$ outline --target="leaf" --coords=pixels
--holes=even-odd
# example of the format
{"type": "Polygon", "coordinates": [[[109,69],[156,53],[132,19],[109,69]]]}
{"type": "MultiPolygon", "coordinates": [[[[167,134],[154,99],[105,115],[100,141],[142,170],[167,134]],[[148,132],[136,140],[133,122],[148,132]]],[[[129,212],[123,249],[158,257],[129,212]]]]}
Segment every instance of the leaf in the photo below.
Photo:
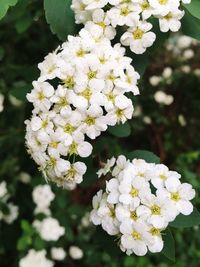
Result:
{"type": "Polygon", "coordinates": [[[177,217],[174,221],[170,223],[170,226],[177,228],[184,228],[191,227],[197,225],[199,225],[200,223],[200,214],[199,212],[195,207],[193,211],[190,215],[186,216],[181,214],[177,216],[177,217]]]}
{"type": "Polygon", "coordinates": [[[133,151],[128,154],[128,158],[131,160],[135,158],[139,159],[143,159],[147,162],[150,163],[154,163],[159,164],[160,162],[160,158],[153,153],[149,151],[143,150],[136,150],[134,151],[133,151]]]}
{"type": "Polygon", "coordinates": [[[200,1],[198,0],[192,0],[190,4],[185,4],[184,6],[190,13],[190,14],[199,19],[200,19],[200,1]]]}
{"type": "Polygon", "coordinates": [[[165,233],[163,235],[164,247],[162,251],[162,254],[166,256],[169,259],[174,262],[175,262],[175,244],[173,236],[170,230],[171,229],[167,229],[165,233]]]}
{"type": "Polygon", "coordinates": [[[61,0],[57,1],[53,0],[44,0],[45,17],[46,17],[47,22],[50,26],[52,33],[56,34],[60,40],[66,40],[68,34],[70,34],[74,33],[75,24],[74,20],[74,16],[72,11],[70,7],[72,1],[68,0],[61,0]]]}
{"type": "Polygon", "coordinates": [[[31,86],[27,85],[22,85],[24,86],[19,87],[21,86],[18,87],[18,86],[13,89],[10,91],[11,95],[12,95],[18,99],[24,101],[26,101],[26,97],[27,93],[29,93],[31,89],[31,86]]]}
{"type": "Polygon", "coordinates": [[[133,60],[133,65],[135,69],[140,75],[141,76],[143,76],[145,71],[147,67],[149,62],[149,58],[147,54],[147,53],[142,54],[144,55],[138,55],[132,54],[131,56],[133,60]]]}
{"type": "Polygon", "coordinates": [[[127,122],[123,124],[119,124],[115,126],[113,126],[108,128],[108,132],[113,135],[117,137],[128,137],[131,133],[131,128],[129,123],[127,122]]]}
{"type": "Polygon", "coordinates": [[[19,19],[17,21],[15,24],[15,27],[18,33],[22,33],[26,31],[30,26],[32,22],[32,18],[31,18],[30,14],[26,14],[19,19]]]}
{"type": "Polygon", "coordinates": [[[192,37],[193,38],[200,40],[200,20],[199,20],[191,15],[187,10],[185,10],[185,14],[182,20],[182,30],[184,34],[192,37]]]}
{"type": "Polygon", "coordinates": [[[10,7],[16,5],[18,0],[0,0],[0,19],[2,19],[6,14],[9,8],[10,7]]]}

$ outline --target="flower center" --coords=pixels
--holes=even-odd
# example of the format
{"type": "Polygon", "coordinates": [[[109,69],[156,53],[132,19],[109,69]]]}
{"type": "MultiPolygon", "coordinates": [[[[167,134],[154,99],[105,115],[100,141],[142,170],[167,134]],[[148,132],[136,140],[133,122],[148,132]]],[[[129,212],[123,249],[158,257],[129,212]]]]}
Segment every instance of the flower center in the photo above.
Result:
{"type": "Polygon", "coordinates": [[[95,118],[91,116],[87,116],[85,120],[85,123],[90,126],[95,124],[95,118]]]}
{"type": "Polygon", "coordinates": [[[41,91],[39,92],[38,92],[37,96],[38,100],[42,101],[43,99],[44,101],[45,97],[42,91],[41,91]]]}
{"type": "Polygon", "coordinates": [[[106,95],[106,96],[109,102],[110,101],[114,103],[115,99],[115,95],[111,92],[107,94],[106,95]]]}
{"type": "Polygon", "coordinates": [[[73,180],[74,177],[76,173],[76,171],[73,167],[73,165],[67,172],[66,176],[65,174],[65,179],[68,180],[73,180]]]}
{"type": "Polygon", "coordinates": [[[142,10],[145,10],[149,8],[150,7],[149,3],[145,0],[140,6],[141,6],[142,10]]]}
{"type": "Polygon", "coordinates": [[[179,193],[178,192],[175,192],[171,193],[171,199],[176,202],[178,202],[181,198],[179,193]]]}
{"type": "Polygon", "coordinates": [[[115,112],[116,115],[118,119],[121,119],[124,115],[124,110],[120,109],[117,109],[115,112]]]}
{"type": "Polygon", "coordinates": [[[49,143],[49,145],[51,148],[55,148],[56,149],[58,145],[58,142],[54,141],[53,141],[49,143]]]}
{"type": "Polygon", "coordinates": [[[160,179],[164,181],[167,179],[167,176],[163,174],[162,174],[158,176],[160,177],[160,179]]]}
{"type": "Polygon", "coordinates": [[[60,101],[56,104],[59,105],[57,106],[64,107],[68,105],[68,101],[67,101],[66,97],[62,97],[58,100],[60,101]]]}
{"type": "Polygon", "coordinates": [[[73,88],[75,84],[74,77],[73,76],[69,76],[62,82],[64,82],[64,86],[68,88],[73,88]]]}
{"type": "Polygon", "coordinates": [[[161,231],[160,229],[153,227],[152,227],[149,232],[151,233],[151,235],[155,236],[159,236],[161,231]]]}
{"type": "Polygon", "coordinates": [[[48,125],[48,120],[44,120],[42,123],[42,128],[46,128],[48,125]]]}
{"type": "Polygon", "coordinates": [[[156,204],[152,206],[151,209],[151,213],[154,215],[160,215],[161,211],[161,208],[157,205],[156,204]]]}
{"type": "Polygon", "coordinates": [[[51,167],[55,167],[56,165],[56,159],[52,157],[50,157],[50,159],[48,163],[49,166],[51,167]]]}
{"type": "Polygon", "coordinates": [[[136,221],[138,217],[136,211],[131,211],[130,216],[131,219],[135,221],[136,221]]]}
{"type": "Polygon", "coordinates": [[[115,216],[115,209],[112,207],[110,207],[109,210],[110,212],[109,213],[110,217],[115,218],[116,214],[115,216]]]}
{"type": "Polygon", "coordinates": [[[124,7],[120,9],[120,15],[125,16],[127,16],[130,12],[130,10],[126,7],[124,7]]]}
{"type": "Polygon", "coordinates": [[[69,147],[69,154],[72,155],[73,154],[77,154],[78,143],[77,145],[77,143],[73,141],[71,145],[69,147]]]}
{"type": "Polygon", "coordinates": [[[87,88],[82,92],[79,94],[84,97],[89,101],[92,95],[92,91],[88,88],[87,88]]]}
{"type": "Polygon", "coordinates": [[[134,197],[138,197],[139,193],[139,190],[133,187],[132,188],[130,192],[130,194],[134,199],[134,197]]]}
{"type": "Polygon", "coordinates": [[[87,75],[89,80],[96,78],[97,72],[98,71],[89,71],[87,75]]]}
{"type": "Polygon", "coordinates": [[[139,232],[135,231],[133,231],[132,234],[131,234],[134,240],[141,240],[141,234],[139,232]]]}
{"type": "Polygon", "coordinates": [[[173,18],[173,16],[171,12],[170,12],[165,16],[163,17],[167,20],[169,20],[173,18]]]}
{"type": "Polygon", "coordinates": [[[140,29],[138,27],[133,33],[133,38],[136,40],[142,39],[144,33],[145,32],[140,29]]]}
{"type": "Polygon", "coordinates": [[[159,3],[162,5],[166,5],[168,1],[169,0],[159,0],[159,3]]]}
{"type": "Polygon", "coordinates": [[[64,127],[64,132],[71,134],[73,131],[74,133],[74,131],[76,128],[70,124],[68,122],[64,127]]]}
{"type": "Polygon", "coordinates": [[[81,48],[76,52],[76,56],[79,57],[84,57],[86,53],[86,51],[81,48]]]}
{"type": "Polygon", "coordinates": [[[106,24],[102,21],[96,24],[98,25],[104,29],[106,28],[106,24]]]}

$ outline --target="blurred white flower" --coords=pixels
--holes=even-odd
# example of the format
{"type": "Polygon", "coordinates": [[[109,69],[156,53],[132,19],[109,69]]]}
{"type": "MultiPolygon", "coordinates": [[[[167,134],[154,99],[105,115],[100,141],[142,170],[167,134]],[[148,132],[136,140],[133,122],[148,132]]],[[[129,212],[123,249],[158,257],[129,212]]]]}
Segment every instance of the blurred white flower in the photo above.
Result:
{"type": "Polygon", "coordinates": [[[35,227],[39,234],[42,239],[46,241],[56,241],[62,236],[65,234],[65,228],[61,226],[60,225],[57,219],[50,217],[44,219],[41,221],[37,221],[39,220],[34,221],[33,226],[35,227]]]}
{"type": "Polygon", "coordinates": [[[200,76],[200,68],[198,68],[194,70],[194,74],[197,76],[200,76]]]}
{"type": "Polygon", "coordinates": [[[52,191],[50,186],[46,184],[47,185],[39,185],[35,187],[32,193],[33,200],[36,205],[35,213],[43,213],[47,215],[51,214],[50,213],[49,209],[48,209],[51,203],[55,197],[54,193],[52,191]]]}
{"type": "Polygon", "coordinates": [[[24,102],[18,99],[14,96],[10,94],[9,93],[9,97],[8,95],[10,103],[15,107],[20,107],[23,103],[24,102]]]}
{"type": "Polygon", "coordinates": [[[178,117],[179,124],[183,127],[185,127],[187,124],[187,122],[184,116],[185,115],[179,114],[178,117]]]}
{"type": "Polygon", "coordinates": [[[7,194],[8,190],[7,189],[7,185],[5,181],[2,181],[0,184],[0,198],[2,198],[7,194]]]}
{"type": "Polygon", "coordinates": [[[194,51],[192,49],[188,49],[184,51],[183,54],[183,58],[186,60],[190,59],[194,57],[194,51]]]}
{"type": "Polygon", "coordinates": [[[51,249],[51,255],[52,259],[59,261],[61,261],[65,259],[66,255],[66,253],[64,249],[60,247],[54,247],[52,248],[51,249]]]}
{"type": "Polygon", "coordinates": [[[152,86],[156,86],[161,82],[162,78],[163,77],[157,76],[151,76],[149,80],[149,81],[152,86]]]}
{"type": "Polygon", "coordinates": [[[21,172],[19,175],[19,180],[25,184],[26,184],[30,183],[31,179],[31,178],[30,174],[29,174],[25,172],[21,172]]]}
{"type": "Polygon", "coordinates": [[[190,73],[191,69],[192,68],[188,65],[185,65],[181,67],[181,71],[187,74],[188,73],[190,73]]]}
{"type": "Polygon", "coordinates": [[[4,104],[3,106],[4,102],[4,98],[5,98],[3,94],[0,93],[0,112],[2,112],[4,108],[4,104]]]}
{"type": "Polygon", "coordinates": [[[158,91],[154,94],[154,98],[156,102],[162,104],[167,105],[171,105],[173,103],[174,99],[172,95],[169,95],[162,91],[158,91]]]}
{"type": "Polygon", "coordinates": [[[172,69],[170,67],[166,67],[166,69],[165,67],[162,73],[163,78],[167,79],[171,77],[172,73],[172,69]]]}
{"type": "Polygon", "coordinates": [[[77,246],[70,246],[69,250],[69,254],[71,258],[75,260],[79,260],[79,259],[83,258],[83,251],[77,246]]]}
{"type": "Polygon", "coordinates": [[[53,262],[47,259],[46,256],[46,252],[45,250],[37,251],[33,250],[35,249],[31,249],[26,256],[19,261],[19,267],[52,267],[54,266],[53,262]]]}
{"type": "Polygon", "coordinates": [[[8,214],[4,214],[3,216],[3,220],[7,223],[10,224],[17,219],[19,212],[19,208],[15,205],[12,203],[8,203],[9,214],[8,212],[8,214]]]}
{"type": "Polygon", "coordinates": [[[144,123],[147,124],[151,124],[152,123],[152,119],[148,116],[144,116],[143,119],[144,123]]]}
{"type": "Polygon", "coordinates": [[[178,48],[183,49],[190,47],[191,43],[192,45],[193,38],[192,38],[188,36],[182,35],[184,36],[180,36],[178,39],[177,44],[178,48]]]}

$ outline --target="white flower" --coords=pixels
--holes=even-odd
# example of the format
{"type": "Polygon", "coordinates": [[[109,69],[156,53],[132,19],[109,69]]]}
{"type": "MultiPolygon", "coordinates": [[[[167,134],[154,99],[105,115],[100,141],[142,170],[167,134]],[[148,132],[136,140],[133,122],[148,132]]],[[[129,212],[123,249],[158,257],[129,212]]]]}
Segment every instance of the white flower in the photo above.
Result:
{"type": "Polygon", "coordinates": [[[160,189],[158,188],[163,188],[165,185],[165,183],[168,179],[173,178],[174,180],[176,179],[180,179],[181,177],[182,176],[178,173],[174,171],[169,171],[168,167],[163,164],[157,164],[153,169],[148,172],[150,173],[148,173],[151,180],[151,182],[155,188],[160,189]]]}
{"type": "Polygon", "coordinates": [[[149,0],[149,3],[154,10],[154,12],[153,10],[154,15],[159,15],[164,16],[168,14],[171,10],[177,10],[179,6],[179,0],[149,0]]]}
{"type": "Polygon", "coordinates": [[[147,252],[147,246],[151,241],[151,236],[149,232],[147,231],[147,227],[144,223],[140,222],[136,222],[124,221],[120,226],[120,232],[122,233],[121,240],[121,245],[127,250],[131,250],[138,256],[144,256],[147,252]]]}
{"type": "Polygon", "coordinates": [[[33,103],[36,110],[40,110],[45,112],[49,110],[51,105],[50,98],[54,93],[54,88],[47,82],[38,82],[34,81],[33,84],[34,89],[30,92],[32,93],[27,94],[27,97],[28,101],[33,103]]]}
{"type": "Polygon", "coordinates": [[[3,102],[4,104],[4,98],[5,98],[3,94],[0,93],[0,112],[2,112],[4,108],[3,102]]]}
{"type": "Polygon", "coordinates": [[[193,207],[190,201],[192,199],[195,197],[195,192],[191,185],[187,183],[185,183],[181,184],[179,180],[172,177],[165,182],[166,189],[158,189],[157,194],[160,195],[166,196],[173,205],[175,205],[176,208],[178,213],[182,213],[184,215],[188,215],[193,212],[193,207]]]}
{"type": "Polygon", "coordinates": [[[111,169],[115,163],[116,160],[113,156],[111,159],[107,160],[107,161],[103,168],[99,169],[97,173],[98,177],[101,177],[103,174],[104,176],[111,171],[111,169]]]}
{"type": "Polygon", "coordinates": [[[183,58],[187,60],[193,58],[194,56],[194,51],[192,49],[188,49],[186,50],[185,50],[183,54],[183,58]]]}
{"type": "Polygon", "coordinates": [[[177,32],[180,28],[181,27],[181,23],[180,21],[184,15],[184,11],[178,10],[178,9],[174,11],[173,9],[172,13],[170,10],[164,17],[160,17],[159,20],[160,29],[162,32],[166,32],[170,30],[173,32],[177,32]]]}
{"type": "Polygon", "coordinates": [[[115,176],[119,175],[126,167],[129,163],[129,159],[128,161],[124,155],[121,155],[117,158],[116,163],[116,164],[112,172],[112,175],[115,176]]]}
{"type": "Polygon", "coordinates": [[[44,219],[42,220],[44,221],[38,221],[36,220],[33,224],[36,229],[38,232],[41,238],[46,241],[56,241],[62,236],[65,234],[65,230],[64,227],[60,226],[59,222],[55,219],[51,217],[49,217],[44,219]]]}
{"type": "Polygon", "coordinates": [[[149,194],[150,195],[145,195],[142,200],[142,205],[141,205],[137,208],[137,212],[138,216],[144,216],[148,223],[153,225],[154,227],[159,228],[163,228],[167,226],[169,222],[174,220],[177,215],[177,213],[172,204],[166,197],[162,197],[162,195],[157,197],[153,195],[149,194]]]}
{"type": "Polygon", "coordinates": [[[183,35],[179,37],[177,41],[177,44],[178,48],[183,49],[190,47],[191,43],[192,45],[193,38],[192,38],[188,36],[183,35]]]}
{"type": "Polygon", "coordinates": [[[75,260],[79,260],[83,258],[83,252],[79,247],[75,246],[70,246],[69,250],[69,254],[71,258],[75,260]]]}
{"type": "Polygon", "coordinates": [[[151,47],[154,42],[156,38],[156,35],[152,32],[150,32],[152,26],[150,23],[143,21],[138,21],[138,22],[134,27],[128,28],[127,32],[126,32],[122,35],[121,40],[122,44],[126,46],[130,46],[131,51],[132,51],[137,54],[141,54],[145,52],[147,47],[151,47]]]}
{"type": "Polygon", "coordinates": [[[179,114],[178,117],[178,121],[181,126],[184,127],[187,125],[187,122],[184,116],[185,115],[179,114]]]}
{"type": "Polygon", "coordinates": [[[36,250],[31,249],[25,257],[21,259],[19,263],[19,267],[28,267],[26,266],[33,267],[52,267],[54,266],[53,262],[47,259],[46,256],[46,251],[44,250],[38,251],[34,251],[36,250]]]}
{"type": "Polygon", "coordinates": [[[66,255],[66,253],[64,249],[60,247],[54,247],[52,248],[51,249],[51,255],[52,259],[59,261],[61,261],[65,259],[66,255]]]}

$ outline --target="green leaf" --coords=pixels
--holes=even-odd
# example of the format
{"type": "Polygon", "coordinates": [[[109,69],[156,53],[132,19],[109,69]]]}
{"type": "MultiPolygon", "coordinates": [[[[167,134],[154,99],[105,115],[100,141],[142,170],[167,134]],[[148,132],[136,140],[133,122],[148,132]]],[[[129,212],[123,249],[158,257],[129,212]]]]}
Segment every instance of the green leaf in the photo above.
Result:
{"type": "Polygon", "coordinates": [[[190,13],[191,14],[195,17],[199,19],[200,19],[200,1],[198,0],[192,0],[190,4],[185,4],[184,6],[190,13]]]}
{"type": "Polygon", "coordinates": [[[18,0],[0,0],[0,19],[2,19],[6,14],[9,8],[10,7],[16,5],[18,0]]]}
{"type": "Polygon", "coordinates": [[[153,153],[149,151],[143,150],[136,150],[134,151],[133,151],[128,154],[128,158],[131,160],[135,158],[138,159],[143,159],[147,162],[150,163],[154,163],[159,164],[160,162],[160,158],[153,153]]]}
{"type": "Polygon", "coordinates": [[[15,27],[18,33],[22,33],[26,31],[30,26],[32,22],[32,18],[31,18],[30,14],[26,14],[23,16],[18,20],[17,21],[15,24],[15,27]]]}
{"type": "Polygon", "coordinates": [[[131,133],[131,128],[129,123],[127,122],[123,124],[119,124],[115,126],[113,126],[108,128],[108,132],[117,137],[128,137],[131,133]]]}
{"type": "Polygon", "coordinates": [[[185,14],[182,20],[182,30],[184,34],[192,37],[193,38],[200,40],[200,20],[199,20],[191,15],[187,10],[185,10],[185,14]]]}
{"type": "Polygon", "coordinates": [[[26,250],[29,246],[30,245],[32,244],[32,240],[30,236],[24,235],[26,236],[23,236],[18,240],[17,245],[17,250],[20,251],[26,250]]]}
{"type": "Polygon", "coordinates": [[[173,236],[170,230],[168,228],[165,233],[163,235],[164,247],[162,251],[162,254],[166,256],[169,259],[174,262],[175,262],[175,244],[173,236]]]}
{"type": "Polygon", "coordinates": [[[74,33],[75,26],[74,17],[73,13],[70,7],[72,1],[68,0],[61,0],[57,1],[53,0],[44,0],[44,4],[45,14],[47,22],[50,26],[51,31],[58,36],[58,38],[62,40],[66,40],[68,34],[70,34],[74,33]]]}
{"type": "Polygon", "coordinates": [[[18,86],[16,87],[10,91],[11,95],[12,95],[18,99],[24,101],[26,101],[26,97],[27,93],[29,93],[31,89],[31,86],[27,85],[25,85],[21,86],[22,87],[18,86]]]}
{"type": "Polygon", "coordinates": [[[193,211],[190,215],[186,216],[181,214],[177,216],[177,217],[174,221],[170,223],[170,226],[177,228],[184,228],[191,227],[197,225],[199,225],[200,223],[200,214],[199,212],[195,207],[193,211]]]}

